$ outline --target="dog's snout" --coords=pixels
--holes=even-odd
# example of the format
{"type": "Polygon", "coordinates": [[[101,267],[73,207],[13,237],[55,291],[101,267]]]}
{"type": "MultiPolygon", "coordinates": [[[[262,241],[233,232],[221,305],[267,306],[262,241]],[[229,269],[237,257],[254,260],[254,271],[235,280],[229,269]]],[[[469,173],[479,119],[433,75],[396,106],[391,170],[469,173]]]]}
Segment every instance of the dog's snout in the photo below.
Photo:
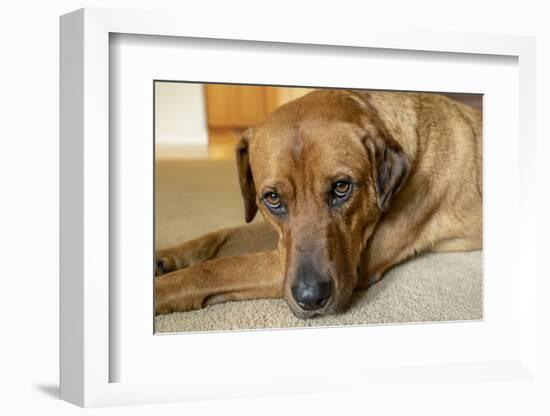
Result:
{"type": "Polygon", "coordinates": [[[291,288],[292,296],[299,307],[307,311],[313,311],[321,309],[326,305],[332,294],[332,283],[330,279],[324,278],[317,273],[310,267],[300,267],[295,281],[291,288]]]}
{"type": "Polygon", "coordinates": [[[299,281],[296,285],[292,287],[292,294],[294,299],[300,308],[309,311],[318,310],[325,306],[332,293],[332,287],[331,282],[301,281],[299,281]]]}

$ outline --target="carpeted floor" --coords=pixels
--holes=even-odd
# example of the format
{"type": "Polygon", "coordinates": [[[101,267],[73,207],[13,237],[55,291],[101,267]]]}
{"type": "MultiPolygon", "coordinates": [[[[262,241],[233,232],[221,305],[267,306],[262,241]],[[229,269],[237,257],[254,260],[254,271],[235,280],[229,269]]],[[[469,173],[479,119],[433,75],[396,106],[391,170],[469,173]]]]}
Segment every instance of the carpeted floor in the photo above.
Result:
{"type": "MultiPolygon", "coordinates": [[[[349,311],[336,316],[316,318],[306,321],[295,318],[283,300],[262,300],[234,302],[211,306],[202,310],[155,317],[155,332],[170,332],[323,326],[461,320],[477,320],[482,318],[482,251],[465,253],[427,254],[408,261],[388,272],[382,281],[366,291],[356,293],[349,311]]],[[[171,160],[156,162],[156,248],[162,248],[179,243],[216,229],[244,223],[242,206],[234,161],[171,160]]],[[[262,221],[259,214],[256,221],[262,221]]]]}

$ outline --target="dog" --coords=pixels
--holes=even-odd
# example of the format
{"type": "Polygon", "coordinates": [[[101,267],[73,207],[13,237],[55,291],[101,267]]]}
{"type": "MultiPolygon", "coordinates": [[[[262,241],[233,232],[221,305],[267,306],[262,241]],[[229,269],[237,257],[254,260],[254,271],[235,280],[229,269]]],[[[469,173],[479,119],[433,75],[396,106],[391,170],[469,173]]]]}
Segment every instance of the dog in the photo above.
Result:
{"type": "Polygon", "coordinates": [[[250,223],[260,210],[264,223],[220,230],[172,248],[157,251],[155,255],[155,314],[198,309],[221,302],[263,298],[284,298],[293,313],[300,319],[338,313],[347,309],[354,290],[365,289],[380,280],[384,273],[398,263],[424,252],[470,251],[482,249],[482,119],[480,111],[440,95],[428,93],[371,92],[358,90],[317,90],[275,109],[262,123],[247,130],[236,148],[238,176],[244,202],[245,220],[250,223]],[[227,246],[238,247],[240,251],[233,255],[223,255],[227,246]]]}

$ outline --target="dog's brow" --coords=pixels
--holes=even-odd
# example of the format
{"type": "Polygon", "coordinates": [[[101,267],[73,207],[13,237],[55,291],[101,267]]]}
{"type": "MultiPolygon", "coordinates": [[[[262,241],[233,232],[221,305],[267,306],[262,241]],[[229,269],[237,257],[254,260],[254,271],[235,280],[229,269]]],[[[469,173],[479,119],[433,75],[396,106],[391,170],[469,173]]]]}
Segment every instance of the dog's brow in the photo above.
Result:
{"type": "Polygon", "coordinates": [[[283,193],[288,192],[288,186],[287,186],[283,183],[279,181],[271,180],[266,180],[260,187],[262,195],[268,192],[270,192],[283,193]]]}
{"type": "Polygon", "coordinates": [[[327,175],[326,180],[329,182],[334,182],[340,180],[354,180],[357,176],[361,176],[358,173],[351,169],[343,169],[341,168],[329,175],[327,175]]]}

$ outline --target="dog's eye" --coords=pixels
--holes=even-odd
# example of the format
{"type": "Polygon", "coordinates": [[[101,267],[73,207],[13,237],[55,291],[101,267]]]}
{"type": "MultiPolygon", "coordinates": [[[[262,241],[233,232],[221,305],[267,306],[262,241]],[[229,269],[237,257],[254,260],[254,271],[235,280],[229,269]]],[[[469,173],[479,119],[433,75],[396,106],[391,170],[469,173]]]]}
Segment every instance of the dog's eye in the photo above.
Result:
{"type": "Polygon", "coordinates": [[[269,192],[264,195],[263,199],[268,208],[275,209],[275,210],[281,208],[281,204],[282,205],[280,196],[277,193],[273,192],[269,192]]]}
{"type": "Polygon", "coordinates": [[[351,183],[346,181],[339,181],[334,184],[333,190],[335,195],[336,196],[340,197],[344,197],[347,195],[351,188],[351,183]]]}
{"type": "Polygon", "coordinates": [[[339,206],[349,199],[352,189],[352,182],[344,180],[339,181],[335,182],[331,190],[330,200],[331,206],[339,206]]]}

